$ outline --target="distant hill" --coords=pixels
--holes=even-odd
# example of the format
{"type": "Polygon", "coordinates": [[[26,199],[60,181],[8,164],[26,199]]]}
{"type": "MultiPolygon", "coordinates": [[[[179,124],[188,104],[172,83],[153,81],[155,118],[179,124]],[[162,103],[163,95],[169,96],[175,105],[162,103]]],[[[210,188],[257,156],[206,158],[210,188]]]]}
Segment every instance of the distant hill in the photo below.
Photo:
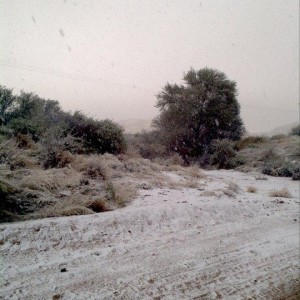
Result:
{"type": "Polygon", "coordinates": [[[266,132],[263,134],[269,137],[280,134],[284,134],[286,135],[290,133],[291,129],[299,124],[300,123],[295,122],[283,126],[277,127],[272,130],[268,132],[266,132]]]}
{"type": "Polygon", "coordinates": [[[130,134],[138,133],[144,130],[147,131],[151,130],[151,122],[153,121],[146,119],[128,119],[126,120],[121,120],[116,123],[118,123],[124,128],[126,133],[132,133],[130,134]]]}
{"type": "MultiPolygon", "coordinates": [[[[138,133],[144,130],[146,131],[150,131],[152,129],[151,126],[152,121],[148,119],[128,119],[124,120],[117,121],[118,125],[119,124],[124,128],[126,133],[132,133],[130,134],[138,133]]],[[[283,126],[277,127],[272,130],[267,132],[251,133],[251,135],[264,135],[270,137],[279,134],[285,134],[285,135],[289,134],[292,128],[298,125],[297,121],[283,126]]]]}

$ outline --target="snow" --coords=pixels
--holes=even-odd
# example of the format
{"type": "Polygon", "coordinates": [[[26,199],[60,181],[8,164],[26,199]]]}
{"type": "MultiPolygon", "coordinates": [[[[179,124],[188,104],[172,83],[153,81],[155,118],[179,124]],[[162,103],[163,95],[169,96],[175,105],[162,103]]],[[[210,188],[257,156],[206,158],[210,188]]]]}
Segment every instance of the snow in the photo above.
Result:
{"type": "MultiPolygon", "coordinates": [[[[255,180],[256,174],[245,174],[233,171],[206,171],[207,178],[199,179],[205,188],[197,189],[161,189],[141,190],[137,199],[123,209],[105,213],[92,215],[45,219],[0,225],[0,239],[4,243],[0,246],[1,258],[1,267],[0,298],[7,299],[213,299],[278,298],[293,294],[299,282],[299,183],[285,178],[268,177],[268,180],[255,180]],[[269,191],[285,187],[292,193],[293,198],[280,198],[281,203],[268,196],[269,191]],[[240,186],[232,198],[222,192],[231,182],[240,186]],[[256,186],[257,194],[246,193],[247,186],[256,186]],[[201,196],[203,190],[215,192],[215,196],[201,196]],[[65,268],[67,272],[60,272],[65,268]]],[[[180,175],[171,172],[167,173],[173,180],[181,181],[180,175]]]]}

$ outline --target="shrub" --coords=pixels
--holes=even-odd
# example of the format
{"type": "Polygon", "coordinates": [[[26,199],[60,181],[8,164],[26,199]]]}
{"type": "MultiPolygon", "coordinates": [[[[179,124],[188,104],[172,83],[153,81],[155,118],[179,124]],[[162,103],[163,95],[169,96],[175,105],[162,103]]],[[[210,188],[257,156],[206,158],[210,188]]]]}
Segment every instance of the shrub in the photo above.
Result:
{"type": "Polygon", "coordinates": [[[138,153],[141,157],[148,159],[154,159],[160,157],[164,157],[164,159],[167,155],[165,147],[162,142],[160,134],[156,131],[148,131],[150,132],[143,131],[143,132],[136,134],[127,134],[126,136],[129,146],[129,151],[138,153]]]}
{"type": "Polygon", "coordinates": [[[86,153],[95,153],[102,154],[106,153],[117,154],[122,153],[126,150],[126,146],[125,139],[123,133],[123,129],[117,124],[109,120],[104,120],[100,121],[89,118],[85,116],[79,112],[75,112],[74,115],[69,115],[67,119],[68,129],[69,127],[69,133],[75,137],[82,139],[86,153]]]}
{"type": "Polygon", "coordinates": [[[290,132],[290,135],[293,135],[300,136],[300,125],[296,125],[298,126],[293,127],[290,132]]]}
{"type": "Polygon", "coordinates": [[[211,145],[211,150],[212,154],[210,160],[210,161],[212,165],[217,165],[219,169],[220,168],[226,168],[224,169],[232,168],[231,162],[234,157],[235,159],[236,153],[234,149],[234,143],[231,141],[227,139],[222,139],[224,140],[214,140],[211,145]]]}
{"type": "Polygon", "coordinates": [[[273,172],[275,176],[284,177],[291,177],[293,176],[293,172],[292,172],[290,167],[286,164],[285,165],[273,171],[273,172]]]}
{"type": "Polygon", "coordinates": [[[234,169],[240,166],[245,165],[246,161],[244,160],[246,159],[241,156],[237,155],[236,156],[230,159],[229,158],[228,164],[229,168],[233,168],[234,169]]]}
{"type": "Polygon", "coordinates": [[[282,162],[274,160],[274,161],[268,163],[263,167],[262,172],[264,174],[273,176],[284,177],[292,177],[297,178],[297,174],[300,173],[300,163],[296,161],[284,162],[282,162]]]}
{"type": "Polygon", "coordinates": [[[33,139],[36,143],[47,129],[46,125],[42,123],[44,121],[36,118],[29,119],[23,118],[16,118],[11,121],[9,125],[13,130],[15,135],[19,133],[23,135],[31,135],[33,139]]]}
{"type": "Polygon", "coordinates": [[[262,170],[262,173],[266,175],[269,175],[274,176],[273,171],[273,169],[269,166],[264,166],[262,170]]]}
{"type": "Polygon", "coordinates": [[[139,148],[139,152],[140,156],[146,159],[153,159],[159,157],[164,157],[166,156],[165,147],[161,145],[157,144],[152,144],[148,145],[142,144],[139,148]]]}
{"type": "Polygon", "coordinates": [[[290,192],[285,188],[284,188],[280,190],[275,190],[270,192],[269,195],[271,197],[277,197],[288,198],[292,198],[292,196],[290,192]]]}
{"type": "Polygon", "coordinates": [[[13,130],[7,126],[1,125],[0,126],[0,136],[1,140],[8,139],[8,138],[12,138],[13,136],[13,130]]]}
{"type": "MultiPolygon", "coordinates": [[[[284,166],[285,162],[284,158],[279,155],[271,148],[270,148],[266,150],[265,150],[259,160],[264,162],[264,165],[262,169],[262,173],[268,175],[275,176],[279,176],[277,170],[282,167],[284,166]]],[[[282,170],[281,173],[282,175],[284,172],[284,170],[282,170]]]]}
{"type": "MultiPolygon", "coordinates": [[[[53,127],[60,128],[62,135],[58,138],[63,138],[69,134],[77,138],[82,139],[86,153],[98,153],[102,154],[106,152],[116,154],[124,152],[126,148],[125,139],[123,135],[123,129],[117,124],[109,120],[98,121],[87,117],[82,113],[76,112],[73,114],[63,112],[60,107],[58,102],[53,100],[46,100],[39,97],[33,93],[27,93],[23,92],[19,95],[6,97],[5,94],[11,94],[12,90],[3,89],[0,85],[0,125],[3,124],[7,127],[12,130],[15,135],[30,135],[35,142],[44,139],[45,132],[51,131],[53,127]],[[7,99],[13,99],[14,106],[7,99]],[[9,119],[7,115],[9,109],[9,119]],[[7,105],[12,107],[7,108],[7,105]]],[[[50,167],[56,165],[54,154],[52,154],[52,158],[46,164],[50,167]]]]}
{"type": "Polygon", "coordinates": [[[296,172],[292,175],[292,180],[300,180],[300,171],[298,171],[296,172]]]}

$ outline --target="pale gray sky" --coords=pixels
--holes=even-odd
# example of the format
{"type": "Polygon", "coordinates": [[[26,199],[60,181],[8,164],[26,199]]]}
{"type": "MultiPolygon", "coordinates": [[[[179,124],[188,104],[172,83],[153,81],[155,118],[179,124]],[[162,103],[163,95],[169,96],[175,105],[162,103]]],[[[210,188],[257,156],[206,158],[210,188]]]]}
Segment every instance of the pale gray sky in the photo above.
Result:
{"type": "Polygon", "coordinates": [[[160,0],[116,0],[112,1],[90,0],[0,0],[0,83],[18,92],[22,89],[29,92],[35,92],[42,97],[59,100],[65,110],[80,110],[94,117],[118,120],[133,118],[142,119],[151,119],[159,113],[154,106],[156,101],[155,96],[167,82],[180,83],[184,72],[192,68],[212,67],[224,72],[230,78],[237,82],[243,119],[249,132],[261,132],[299,120],[299,0],[280,1],[276,0],[202,0],[198,1],[160,0]]]}

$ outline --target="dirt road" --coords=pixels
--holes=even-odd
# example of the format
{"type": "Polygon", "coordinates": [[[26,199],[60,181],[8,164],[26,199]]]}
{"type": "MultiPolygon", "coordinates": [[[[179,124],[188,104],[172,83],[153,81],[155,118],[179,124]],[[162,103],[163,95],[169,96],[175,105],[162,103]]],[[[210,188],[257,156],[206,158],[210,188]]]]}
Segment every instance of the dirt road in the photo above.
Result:
{"type": "Polygon", "coordinates": [[[294,182],[289,179],[268,177],[268,180],[256,180],[254,176],[231,171],[209,171],[201,189],[185,189],[177,190],[163,189],[141,190],[139,196],[130,206],[117,211],[85,216],[56,218],[0,225],[1,284],[0,298],[7,299],[294,299],[299,283],[299,182],[294,182]],[[294,198],[272,198],[267,195],[271,190],[284,187],[288,188],[294,198]],[[231,194],[224,191],[232,181],[239,187],[231,194]],[[257,188],[257,194],[246,193],[246,187],[251,185],[257,188]]]}

